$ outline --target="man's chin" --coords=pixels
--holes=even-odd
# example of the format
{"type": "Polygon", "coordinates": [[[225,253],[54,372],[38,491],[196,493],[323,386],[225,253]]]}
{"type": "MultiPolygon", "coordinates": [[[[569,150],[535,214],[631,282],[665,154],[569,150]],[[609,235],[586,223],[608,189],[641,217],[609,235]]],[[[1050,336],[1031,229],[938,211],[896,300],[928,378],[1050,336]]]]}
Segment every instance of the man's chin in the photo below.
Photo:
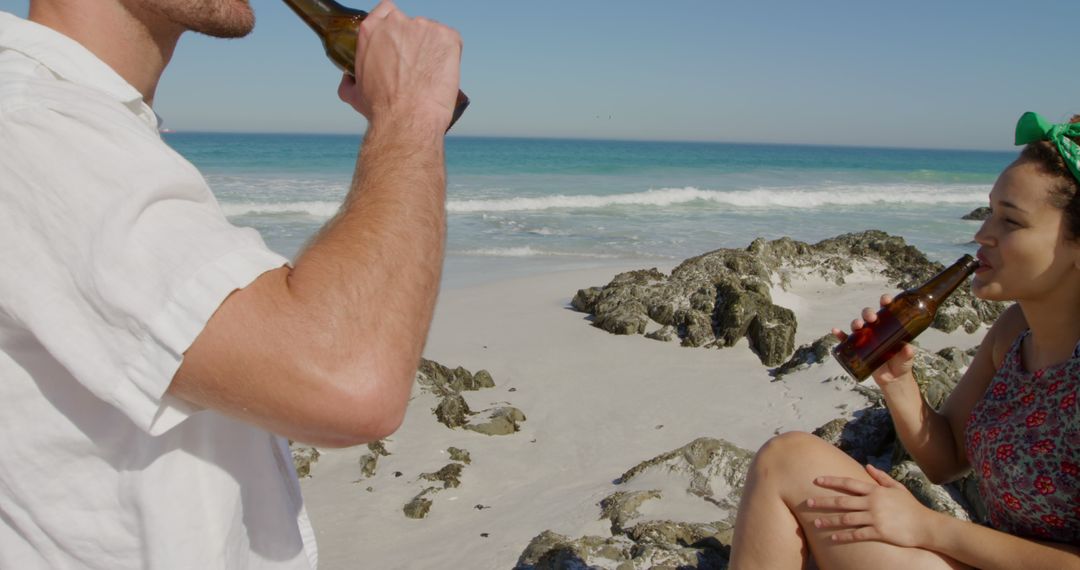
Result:
{"type": "Polygon", "coordinates": [[[253,31],[255,24],[255,15],[252,7],[246,0],[225,2],[218,4],[220,10],[212,14],[208,14],[209,17],[195,20],[189,23],[189,30],[211,37],[226,39],[233,39],[245,37],[253,31]]]}

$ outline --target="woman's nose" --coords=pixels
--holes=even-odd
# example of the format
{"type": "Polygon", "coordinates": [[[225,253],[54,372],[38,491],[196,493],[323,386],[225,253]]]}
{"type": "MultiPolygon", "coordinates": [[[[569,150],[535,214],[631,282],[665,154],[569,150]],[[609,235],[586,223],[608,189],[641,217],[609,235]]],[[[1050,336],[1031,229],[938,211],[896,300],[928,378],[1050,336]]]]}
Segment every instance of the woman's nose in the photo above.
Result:
{"type": "Polygon", "coordinates": [[[993,239],[990,229],[990,226],[992,219],[984,220],[974,235],[974,241],[980,245],[987,246],[992,245],[993,239]]]}

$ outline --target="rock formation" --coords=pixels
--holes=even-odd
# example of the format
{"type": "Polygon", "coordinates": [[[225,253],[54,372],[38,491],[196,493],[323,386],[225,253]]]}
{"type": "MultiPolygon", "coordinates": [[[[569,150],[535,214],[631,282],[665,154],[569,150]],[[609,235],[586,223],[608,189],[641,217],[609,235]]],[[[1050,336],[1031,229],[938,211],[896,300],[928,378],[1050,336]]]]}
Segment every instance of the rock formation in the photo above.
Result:
{"type": "MultiPolygon", "coordinates": [[[[792,356],[797,322],[793,311],[772,302],[771,290],[789,287],[792,280],[815,275],[840,285],[856,271],[871,271],[881,274],[898,288],[905,289],[919,285],[944,268],[901,239],[873,229],[828,239],[812,245],[786,238],[770,241],[757,239],[745,249],[721,249],[686,260],[667,275],[654,268],[626,272],[615,276],[606,286],[580,289],[571,301],[572,308],[592,315],[592,325],[617,335],[642,334],[655,340],[675,340],[689,347],[729,347],[745,337],[764,365],[778,367],[792,356]]],[[[970,333],[995,320],[1004,305],[975,299],[967,290],[960,289],[945,302],[932,326],[947,332],[962,328],[970,333]]]]}

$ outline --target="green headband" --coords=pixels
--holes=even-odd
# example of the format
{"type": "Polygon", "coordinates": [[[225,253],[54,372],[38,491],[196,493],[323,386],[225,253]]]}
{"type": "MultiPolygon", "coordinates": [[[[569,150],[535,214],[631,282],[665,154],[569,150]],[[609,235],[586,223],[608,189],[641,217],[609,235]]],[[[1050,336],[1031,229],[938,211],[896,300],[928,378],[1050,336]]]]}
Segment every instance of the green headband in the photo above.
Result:
{"type": "Polygon", "coordinates": [[[1053,124],[1034,112],[1026,112],[1021,117],[1016,125],[1015,145],[1022,145],[1043,140],[1052,142],[1059,151],[1065,162],[1075,178],[1080,182],[1080,146],[1070,138],[1080,136],[1080,123],[1053,124]]]}

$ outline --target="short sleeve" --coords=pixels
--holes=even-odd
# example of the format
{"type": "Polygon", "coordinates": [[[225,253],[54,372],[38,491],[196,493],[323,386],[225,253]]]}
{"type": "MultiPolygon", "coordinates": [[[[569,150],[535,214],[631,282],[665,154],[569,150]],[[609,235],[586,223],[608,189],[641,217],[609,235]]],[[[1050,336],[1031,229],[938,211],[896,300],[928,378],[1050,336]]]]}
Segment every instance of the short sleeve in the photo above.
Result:
{"type": "Polygon", "coordinates": [[[6,268],[0,274],[0,309],[27,330],[89,391],[116,407],[147,433],[161,434],[198,410],[165,393],[185,352],[226,297],[269,270],[286,265],[286,259],[267,248],[256,230],[230,225],[199,172],[164,143],[157,134],[121,104],[104,98],[88,97],[77,105],[51,106],[48,98],[21,107],[0,109],[0,250],[6,268]]]}

